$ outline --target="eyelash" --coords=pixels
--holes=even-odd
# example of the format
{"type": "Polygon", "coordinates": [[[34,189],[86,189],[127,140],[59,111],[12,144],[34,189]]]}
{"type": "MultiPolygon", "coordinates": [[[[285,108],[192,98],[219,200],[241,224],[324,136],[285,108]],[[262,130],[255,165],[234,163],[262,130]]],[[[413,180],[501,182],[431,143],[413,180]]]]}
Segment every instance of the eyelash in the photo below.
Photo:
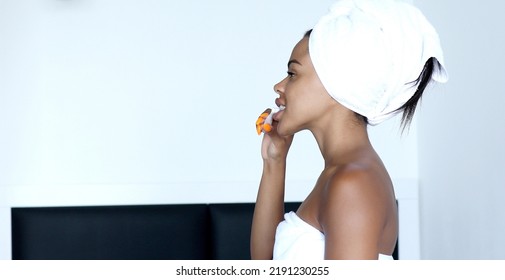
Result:
{"type": "Polygon", "coordinates": [[[289,77],[293,77],[295,74],[292,72],[288,71],[287,74],[289,77]]]}

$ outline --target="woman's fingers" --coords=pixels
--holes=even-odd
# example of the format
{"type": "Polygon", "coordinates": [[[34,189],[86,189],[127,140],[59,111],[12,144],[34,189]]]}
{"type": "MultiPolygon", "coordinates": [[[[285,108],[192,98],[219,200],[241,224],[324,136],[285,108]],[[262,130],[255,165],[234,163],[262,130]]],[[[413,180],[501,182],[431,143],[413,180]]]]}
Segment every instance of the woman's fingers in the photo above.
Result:
{"type": "Polygon", "coordinates": [[[270,109],[266,109],[258,118],[256,122],[256,130],[258,135],[260,135],[262,131],[269,132],[273,129],[272,128],[271,124],[267,123],[265,123],[265,121],[268,117],[270,114],[272,110],[270,109]]]}

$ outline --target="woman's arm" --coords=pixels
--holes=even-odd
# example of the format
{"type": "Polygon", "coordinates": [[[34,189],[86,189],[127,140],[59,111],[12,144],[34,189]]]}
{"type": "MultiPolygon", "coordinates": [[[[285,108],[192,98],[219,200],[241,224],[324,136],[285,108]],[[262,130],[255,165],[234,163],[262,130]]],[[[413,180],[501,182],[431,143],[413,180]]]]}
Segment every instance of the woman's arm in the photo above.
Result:
{"type": "Polygon", "coordinates": [[[263,173],[258,192],[253,218],[251,234],[251,259],[272,259],[273,255],[273,249],[277,225],[282,221],[284,212],[284,196],[285,174],[285,161],[278,164],[264,162],[263,173]]]}
{"type": "Polygon", "coordinates": [[[272,259],[276,228],[283,218],[284,212],[284,196],[287,153],[292,142],[294,136],[281,136],[277,133],[276,128],[277,122],[274,120],[271,131],[265,132],[262,143],[261,153],[263,160],[263,172],[259,188],[253,217],[251,233],[251,259],[272,259]]]}

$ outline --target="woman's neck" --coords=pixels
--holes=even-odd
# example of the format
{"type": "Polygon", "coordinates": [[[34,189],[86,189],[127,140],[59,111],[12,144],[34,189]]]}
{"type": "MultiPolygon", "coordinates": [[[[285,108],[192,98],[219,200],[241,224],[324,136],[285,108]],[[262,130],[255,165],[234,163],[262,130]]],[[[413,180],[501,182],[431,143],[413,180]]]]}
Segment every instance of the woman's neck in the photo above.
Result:
{"type": "Polygon", "coordinates": [[[373,148],[370,142],[367,131],[367,125],[363,120],[351,119],[356,117],[352,115],[352,118],[334,119],[325,123],[323,122],[319,129],[315,128],[310,130],[315,138],[325,162],[325,167],[337,166],[348,163],[349,163],[357,158],[355,157],[363,152],[373,151],[373,148]]]}

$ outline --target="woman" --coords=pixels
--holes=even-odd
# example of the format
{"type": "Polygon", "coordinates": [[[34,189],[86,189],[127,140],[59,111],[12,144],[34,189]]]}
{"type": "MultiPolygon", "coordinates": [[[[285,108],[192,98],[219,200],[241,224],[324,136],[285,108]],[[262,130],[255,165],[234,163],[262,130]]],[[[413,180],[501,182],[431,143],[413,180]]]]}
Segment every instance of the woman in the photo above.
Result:
{"type": "MultiPolygon", "coordinates": [[[[326,16],[295,45],[288,63],[288,76],[273,87],[278,96],[274,103],[282,109],[273,115],[271,127],[265,128],[261,150],[264,166],[254,213],[251,236],[251,257],[257,259],[391,259],[398,233],[398,216],[393,186],[387,171],[371,144],[367,132],[367,124],[375,125],[398,113],[403,112],[402,125],[408,125],[426,85],[432,80],[443,82],[447,80],[437,33],[420,12],[412,6],[395,0],[345,0],[337,2],[326,16]],[[295,133],[302,130],[309,130],[316,139],[325,163],[324,168],[313,189],[296,212],[284,214],[284,190],[287,155],[295,133]]],[[[263,114],[260,120],[260,128],[265,118],[263,114]]]]}

